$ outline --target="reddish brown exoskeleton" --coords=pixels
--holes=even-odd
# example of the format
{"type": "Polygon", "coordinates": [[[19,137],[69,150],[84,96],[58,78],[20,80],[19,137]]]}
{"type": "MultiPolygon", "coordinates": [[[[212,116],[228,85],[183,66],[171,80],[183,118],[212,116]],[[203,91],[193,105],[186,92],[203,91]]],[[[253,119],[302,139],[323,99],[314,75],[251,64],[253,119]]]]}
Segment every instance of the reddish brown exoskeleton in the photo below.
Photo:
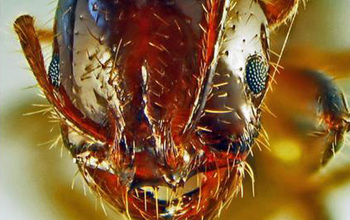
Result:
{"type": "MultiPolygon", "coordinates": [[[[43,91],[60,119],[62,135],[65,145],[69,149],[86,181],[94,190],[114,207],[134,219],[212,219],[240,191],[245,170],[251,173],[249,165],[245,162],[260,131],[261,106],[272,79],[274,70],[270,69],[269,44],[269,31],[294,14],[299,2],[295,0],[284,1],[230,0],[59,0],[55,19],[52,61],[46,71],[38,39],[31,16],[22,16],[15,21],[15,28],[28,61],[43,91]]],[[[318,73],[305,73],[314,82],[315,93],[309,97],[317,102],[318,111],[323,117],[327,131],[331,133],[330,146],[325,158],[331,157],[328,153],[340,145],[344,132],[348,130],[348,112],[342,94],[332,82],[318,73]]]]}

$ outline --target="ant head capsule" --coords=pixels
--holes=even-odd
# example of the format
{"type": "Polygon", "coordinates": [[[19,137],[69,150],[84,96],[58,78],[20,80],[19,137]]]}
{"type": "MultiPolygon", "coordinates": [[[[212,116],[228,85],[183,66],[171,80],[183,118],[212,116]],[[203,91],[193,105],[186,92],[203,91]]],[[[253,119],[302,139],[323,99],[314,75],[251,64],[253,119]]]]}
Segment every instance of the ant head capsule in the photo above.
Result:
{"type": "Polygon", "coordinates": [[[24,16],[16,21],[15,28],[32,69],[49,102],[53,105],[59,119],[64,143],[69,150],[88,184],[117,209],[126,213],[130,219],[212,219],[227,201],[240,191],[246,159],[259,132],[260,124],[260,107],[257,103],[262,100],[268,80],[268,55],[269,39],[268,28],[274,19],[267,14],[284,10],[271,11],[271,7],[263,1],[197,0],[158,1],[154,0],[116,0],[59,0],[55,18],[52,60],[47,74],[37,37],[34,33],[33,19],[29,16],[24,16]],[[258,99],[252,101],[251,93],[255,94],[258,99]]]}

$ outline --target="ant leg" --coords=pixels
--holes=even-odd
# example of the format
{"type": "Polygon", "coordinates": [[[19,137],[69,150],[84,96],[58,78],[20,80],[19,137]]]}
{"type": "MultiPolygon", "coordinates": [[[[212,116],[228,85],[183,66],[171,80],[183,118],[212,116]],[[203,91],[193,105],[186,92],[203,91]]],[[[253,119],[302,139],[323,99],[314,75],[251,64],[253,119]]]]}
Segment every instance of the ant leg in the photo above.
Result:
{"type": "Polygon", "coordinates": [[[269,109],[277,118],[267,117],[266,123],[268,127],[272,127],[272,133],[279,133],[286,137],[291,137],[307,147],[302,147],[301,151],[304,159],[303,164],[308,164],[314,168],[318,168],[321,158],[321,164],[324,166],[343,145],[344,141],[344,135],[349,131],[350,125],[350,115],[344,95],[340,88],[336,84],[332,78],[323,73],[315,71],[296,69],[285,69],[279,74],[275,78],[277,85],[273,85],[272,92],[267,96],[266,105],[269,109]]]}

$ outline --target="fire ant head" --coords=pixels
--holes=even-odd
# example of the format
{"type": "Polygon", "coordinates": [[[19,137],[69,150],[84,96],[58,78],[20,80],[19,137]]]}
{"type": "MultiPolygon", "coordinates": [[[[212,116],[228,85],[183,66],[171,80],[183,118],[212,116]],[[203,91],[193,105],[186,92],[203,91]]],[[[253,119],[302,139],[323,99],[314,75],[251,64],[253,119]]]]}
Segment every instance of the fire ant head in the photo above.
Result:
{"type": "Polygon", "coordinates": [[[240,0],[236,1],[178,0],[89,0],[60,0],[56,16],[55,25],[54,53],[48,75],[54,96],[58,100],[56,104],[58,114],[63,118],[61,126],[65,144],[70,151],[89,185],[117,209],[136,219],[210,219],[240,190],[242,177],[247,166],[245,162],[260,128],[260,106],[269,85],[269,30],[285,20],[297,5],[298,1],[274,1],[240,0]]]}

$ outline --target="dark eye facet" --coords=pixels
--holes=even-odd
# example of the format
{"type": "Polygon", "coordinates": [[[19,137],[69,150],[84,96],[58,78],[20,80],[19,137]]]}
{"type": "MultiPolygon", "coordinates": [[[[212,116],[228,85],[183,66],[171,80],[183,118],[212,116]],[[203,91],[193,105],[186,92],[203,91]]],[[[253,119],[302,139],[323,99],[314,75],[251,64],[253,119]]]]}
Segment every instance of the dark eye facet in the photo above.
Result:
{"type": "Polygon", "coordinates": [[[52,60],[49,66],[48,75],[51,82],[53,86],[58,87],[59,87],[60,83],[60,70],[59,63],[60,65],[59,56],[56,54],[55,53],[52,57],[52,60]]]}
{"type": "Polygon", "coordinates": [[[268,67],[266,63],[264,62],[263,58],[257,55],[253,55],[253,56],[248,57],[246,64],[246,71],[245,69],[246,75],[246,81],[251,92],[255,93],[253,94],[258,94],[262,92],[266,88],[266,84],[268,72],[268,67]]]}

